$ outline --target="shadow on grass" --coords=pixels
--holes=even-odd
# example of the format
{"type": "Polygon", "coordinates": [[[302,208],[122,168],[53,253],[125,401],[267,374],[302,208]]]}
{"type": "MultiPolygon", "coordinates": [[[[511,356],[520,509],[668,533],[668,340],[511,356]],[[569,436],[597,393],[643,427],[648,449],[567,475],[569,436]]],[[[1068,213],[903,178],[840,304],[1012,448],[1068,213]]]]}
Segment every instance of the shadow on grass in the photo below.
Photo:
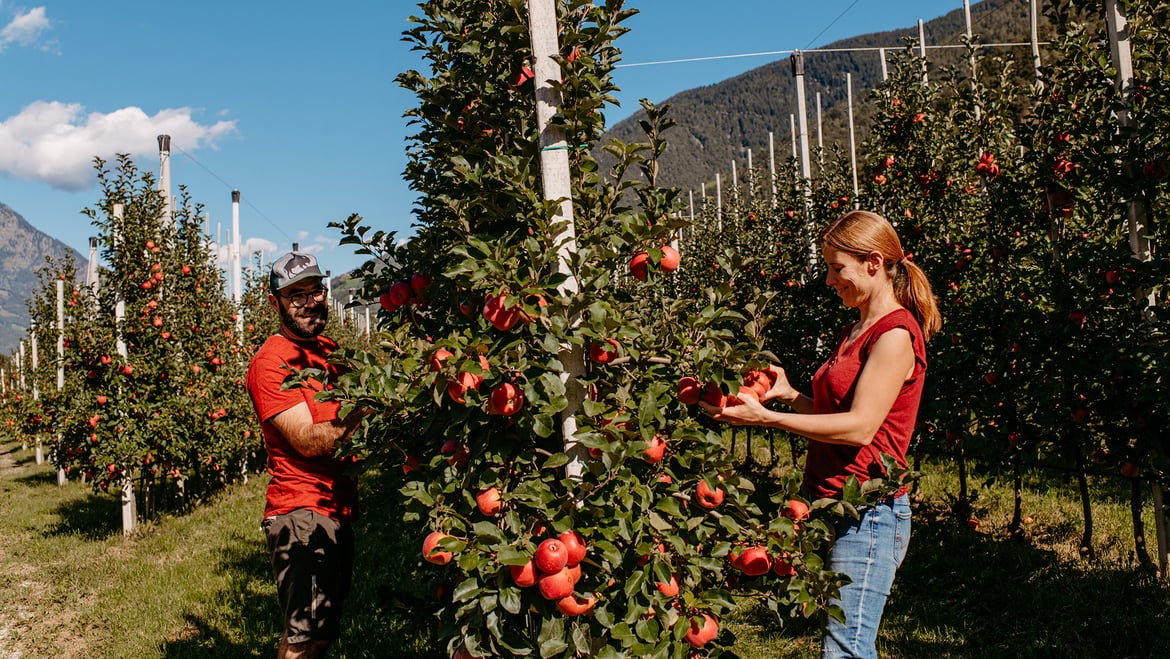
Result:
{"type": "MultiPolygon", "coordinates": [[[[46,528],[45,535],[51,537],[76,535],[91,541],[101,541],[121,533],[121,502],[110,496],[92,495],[66,502],[59,506],[53,513],[61,520],[56,524],[46,528]]],[[[50,474],[52,481],[55,486],[55,476],[50,474]]]]}
{"type": "MultiPolygon", "coordinates": [[[[1170,657],[1170,587],[1138,569],[1100,561],[1061,562],[1057,554],[1029,541],[977,531],[955,517],[947,501],[928,501],[915,509],[911,544],[885,611],[878,646],[883,658],[933,658],[1170,657]]],[[[736,614],[738,622],[760,636],[781,637],[792,640],[793,656],[813,656],[819,644],[819,629],[806,621],[780,621],[763,606],[746,606],[736,614]]],[[[1045,533],[1073,537],[1080,536],[1081,519],[1060,520],[1046,527],[1045,533]]],[[[756,483],[769,483],[767,467],[750,463],[740,467],[756,483]]],[[[761,488],[754,501],[767,509],[769,489],[761,488]]]]}
{"type": "Polygon", "coordinates": [[[240,536],[223,548],[215,564],[208,568],[229,578],[228,589],[206,615],[185,614],[186,627],[162,643],[160,656],[169,659],[188,659],[254,657],[274,656],[280,634],[279,615],[274,594],[264,587],[272,580],[270,567],[262,543],[240,536]]]}
{"type": "Polygon", "coordinates": [[[1170,589],[1135,570],[1088,562],[1062,565],[1054,553],[1033,547],[1027,540],[1011,540],[977,532],[957,522],[945,509],[924,507],[916,512],[910,551],[900,572],[883,623],[881,647],[893,657],[1163,657],[1170,646],[1170,615],[1165,605],[1170,589]]]}
{"type": "MultiPolygon", "coordinates": [[[[374,477],[363,480],[362,504],[364,513],[354,525],[357,539],[353,588],[345,604],[341,638],[329,649],[329,659],[380,659],[444,657],[433,649],[431,618],[426,614],[423,592],[428,587],[414,579],[414,565],[418,563],[415,538],[401,532],[399,495],[374,477]]],[[[230,576],[228,592],[223,594],[223,603],[205,615],[187,614],[185,630],[162,643],[160,658],[173,659],[194,659],[274,656],[283,628],[266,547],[258,534],[226,546],[210,570],[230,576]]]]}

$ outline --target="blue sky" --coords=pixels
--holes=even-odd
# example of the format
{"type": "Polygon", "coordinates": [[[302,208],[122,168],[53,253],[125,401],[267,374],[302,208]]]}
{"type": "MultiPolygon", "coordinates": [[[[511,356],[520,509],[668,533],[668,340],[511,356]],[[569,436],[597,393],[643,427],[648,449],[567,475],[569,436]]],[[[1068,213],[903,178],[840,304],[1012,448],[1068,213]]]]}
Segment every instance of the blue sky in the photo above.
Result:
{"type": "MultiPolygon", "coordinates": [[[[172,182],[184,185],[209,214],[212,237],[226,237],[231,225],[231,189],[241,190],[241,238],[254,249],[287,251],[294,241],[319,254],[323,265],[337,273],[361,263],[326,225],[357,211],[377,227],[410,235],[413,195],[401,179],[408,128],[401,115],[415,100],[393,83],[398,72],[421,65],[400,38],[418,4],[409,0],[353,0],[334,3],[281,0],[158,2],[154,0],[0,0],[0,198],[37,228],[86,254],[93,229],[80,210],[99,201],[92,160],[130,152],[139,168],[158,172],[157,134],[172,135],[172,182]]],[[[691,0],[629,0],[641,13],[626,23],[632,31],[619,40],[627,64],[812,48],[861,33],[909,27],[962,7],[962,0],[742,0],[734,3],[691,0]]],[[[783,57],[774,55],[619,68],[616,77],[621,105],[606,116],[612,124],[634,112],[642,96],[660,102],[685,89],[711,84],[783,57]]]]}

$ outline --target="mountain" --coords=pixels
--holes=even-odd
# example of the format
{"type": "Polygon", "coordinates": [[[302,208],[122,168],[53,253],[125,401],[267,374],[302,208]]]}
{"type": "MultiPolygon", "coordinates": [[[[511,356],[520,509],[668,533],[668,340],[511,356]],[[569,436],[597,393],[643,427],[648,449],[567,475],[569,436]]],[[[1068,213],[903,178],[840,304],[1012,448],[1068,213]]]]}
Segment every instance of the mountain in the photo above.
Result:
{"type": "MultiPolygon", "coordinates": [[[[702,183],[713,184],[716,172],[723,172],[723,181],[728,182],[733,158],[742,173],[750,148],[755,168],[768,168],[769,131],[774,135],[777,162],[791,156],[790,116],[798,112],[791,56],[715,84],[685,91],[657,104],[671,106],[668,114],[678,125],[664,133],[669,146],[662,157],[659,184],[697,190],[702,183]]],[[[859,148],[867,136],[873,109],[867,101],[867,92],[883,80],[878,48],[886,48],[887,61],[904,46],[906,37],[918,38],[918,25],[903,29],[851,37],[803,54],[808,128],[811,145],[816,146],[817,126],[816,94],[821,93],[822,136],[827,154],[835,145],[848,154],[848,90],[845,73],[852,76],[856,141],[859,148]],[[836,49],[869,49],[850,52],[827,52],[836,49]]],[[[1030,39],[1029,0],[985,0],[971,5],[972,29],[978,43],[1028,43],[1030,39]]],[[[940,45],[961,46],[966,30],[962,8],[923,23],[927,47],[940,45]]],[[[966,49],[959,47],[927,50],[931,80],[942,80],[942,68],[948,65],[966,66],[966,49]]],[[[637,123],[646,116],[641,110],[614,125],[606,135],[627,143],[646,140],[637,123]]],[[[1013,54],[1023,63],[1021,75],[1030,74],[1031,54],[1029,45],[991,51],[993,55],[1013,54]]],[[[606,169],[614,160],[598,150],[597,156],[606,169]]],[[[1050,36],[1041,30],[1041,42],[1050,36]]]]}
{"type": "Polygon", "coordinates": [[[85,259],[73,249],[33,227],[19,214],[7,205],[0,203],[0,355],[12,355],[18,348],[20,340],[26,335],[30,320],[26,302],[40,286],[36,273],[38,269],[46,265],[46,256],[61,260],[69,253],[83,272],[85,259]]]}

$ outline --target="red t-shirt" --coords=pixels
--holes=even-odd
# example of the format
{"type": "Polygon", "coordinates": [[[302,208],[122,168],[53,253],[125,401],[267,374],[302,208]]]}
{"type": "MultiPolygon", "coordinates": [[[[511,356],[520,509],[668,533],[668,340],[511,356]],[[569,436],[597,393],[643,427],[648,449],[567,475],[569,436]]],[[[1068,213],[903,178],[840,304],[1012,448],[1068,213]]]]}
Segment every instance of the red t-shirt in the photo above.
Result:
{"type": "Polygon", "coordinates": [[[848,327],[839,334],[833,357],[820,367],[813,378],[813,412],[821,414],[846,412],[850,409],[858,377],[875,343],[883,333],[900,327],[910,333],[915,359],[913,373],[903,384],[890,410],[870,444],[863,446],[851,446],[809,441],[803,484],[813,498],[839,497],[848,475],[856,475],[861,482],[884,475],[880,455],[884,453],[894,456],[902,467],[906,467],[906,456],[913,431],[922,394],[926,367],[925,342],[920,326],[910,311],[900,308],[885,315],[847,346],[842,347],[849,334],[848,327]]]}
{"type": "Polygon", "coordinates": [[[265,517],[286,513],[299,508],[314,510],[335,520],[348,521],[357,514],[357,482],[347,473],[354,461],[327,455],[309,458],[297,452],[271,422],[273,417],[303,402],[308,405],[314,424],[337,419],[340,404],[336,402],[318,402],[314,395],[324,387],[319,380],[307,379],[306,386],[282,389],[282,383],[290,374],[290,368],[297,371],[307,368],[321,369],[334,376],[338,369],[327,361],[327,356],[338,347],[333,340],[323,337],[303,342],[293,341],[281,335],[274,335],[267,340],[252,359],[247,373],[246,386],[260,420],[267,454],[267,467],[271,476],[266,495],[265,517]]]}

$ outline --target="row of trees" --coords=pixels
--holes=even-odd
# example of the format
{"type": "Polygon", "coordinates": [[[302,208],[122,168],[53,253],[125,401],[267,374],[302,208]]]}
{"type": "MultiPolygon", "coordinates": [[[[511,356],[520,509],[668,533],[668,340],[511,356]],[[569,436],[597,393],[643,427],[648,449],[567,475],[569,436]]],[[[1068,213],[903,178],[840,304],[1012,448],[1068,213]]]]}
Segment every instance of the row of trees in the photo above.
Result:
{"type": "MultiPolygon", "coordinates": [[[[72,259],[49,261],[37,272],[41,285],[29,303],[32,322],[23,353],[9,363],[0,404],[5,425],[16,434],[44,446],[62,478],[85,480],[97,490],[129,493],[133,482],[141,512],[150,517],[161,505],[181,510],[228,484],[260,469],[265,459],[255,414],[242,384],[251,354],[277,329],[278,319],[266,300],[267,280],[257,263],[248,268],[242,303],[237,307],[226,293],[226,280],[205,229],[202,210],[182,187],[172,212],[151,173],[140,171],[128,157],[120,156],[114,165],[98,160],[96,168],[103,195],[95,207],[84,210],[96,230],[101,267],[94,267],[98,282],[88,285],[72,259]],[[39,348],[34,362],[32,345],[39,348]]],[[[329,331],[356,342],[356,334],[334,321],[329,331]]]]}

